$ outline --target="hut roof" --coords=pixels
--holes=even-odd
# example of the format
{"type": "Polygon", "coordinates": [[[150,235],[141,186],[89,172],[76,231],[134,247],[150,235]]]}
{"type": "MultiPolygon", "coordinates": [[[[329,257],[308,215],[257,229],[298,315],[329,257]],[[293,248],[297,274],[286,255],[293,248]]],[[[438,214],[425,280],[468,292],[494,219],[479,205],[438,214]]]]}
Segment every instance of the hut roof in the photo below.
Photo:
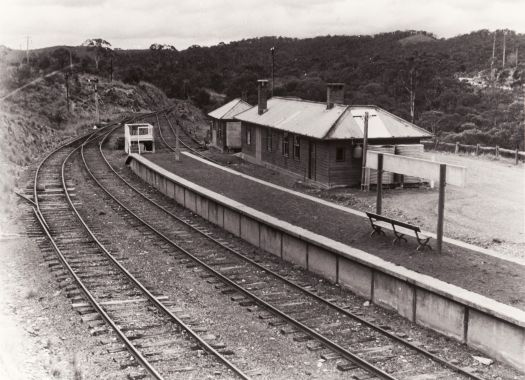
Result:
{"type": "Polygon", "coordinates": [[[248,109],[252,107],[251,105],[244,101],[239,98],[237,98],[208,113],[208,117],[209,116],[215,119],[227,119],[225,120],[233,119],[235,115],[248,109]]]}

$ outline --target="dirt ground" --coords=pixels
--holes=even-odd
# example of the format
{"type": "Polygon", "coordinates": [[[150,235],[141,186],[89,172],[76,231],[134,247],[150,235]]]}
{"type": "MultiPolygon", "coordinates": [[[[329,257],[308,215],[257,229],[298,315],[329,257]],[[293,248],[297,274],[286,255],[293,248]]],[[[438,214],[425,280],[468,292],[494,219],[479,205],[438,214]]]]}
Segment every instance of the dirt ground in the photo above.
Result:
{"type": "MultiPolygon", "coordinates": [[[[21,220],[4,217],[0,222],[0,266],[2,270],[0,277],[0,379],[20,380],[71,379],[77,380],[96,379],[121,379],[120,367],[101,348],[97,338],[90,335],[87,325],[82,324],[79,315],[71,308],[71,304],[43,259],[43,255],[35,239],[25,236],[25,230],[21,220]]],[[[26,205],[18,205],[18,216],[26,212],[26,205]]]]}
{"type": "MultiPolygon", "coordinates": [[[[448,186],[446,191],[445,214],[445,235],[467,242],[486,247],[511,255],[525,258],[525,169],[523,164],[516,166],[509,160],[495,160],[456,155],[439,152],[427,153],[429,157],[433,156],[438,161],[467,167],[467,187],[448,186]]],[[[410,220],[415,220],[427,230],[436,231],[438,193],[436,189],[404,189],[386,191],[384,201],[387,213],[400,214],[410,220]]]]}

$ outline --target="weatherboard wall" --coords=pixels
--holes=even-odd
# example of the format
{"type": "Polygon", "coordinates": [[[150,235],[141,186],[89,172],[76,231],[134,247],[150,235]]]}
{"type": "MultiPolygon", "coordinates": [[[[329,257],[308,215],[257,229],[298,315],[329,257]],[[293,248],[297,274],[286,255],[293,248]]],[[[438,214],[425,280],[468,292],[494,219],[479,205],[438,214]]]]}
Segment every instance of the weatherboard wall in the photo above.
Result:
{"type": "Polygon", "coordinates": [[[466,343],[525,372],[525,312],[474,293],[398,266],[362,251],[316,234],[258,211],[182,178],[138,155],[131,155],[130,167],[140,178],[157,187],[161,187],[179,203],[202,217],[251,243],[273,254],[303,267],[347,288],[379,305],[392,309],[410,320],[466,343]]]}

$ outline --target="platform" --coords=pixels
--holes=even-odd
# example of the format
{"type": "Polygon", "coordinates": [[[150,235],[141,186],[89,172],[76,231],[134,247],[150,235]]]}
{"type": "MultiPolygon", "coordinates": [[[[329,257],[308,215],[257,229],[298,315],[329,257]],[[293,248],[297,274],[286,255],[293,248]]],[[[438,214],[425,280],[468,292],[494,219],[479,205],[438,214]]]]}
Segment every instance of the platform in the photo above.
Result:
{"type": "MultiPolygon", "coordinates": [[[[417,244],[414,239],[409,237],[409,243],[397,246],[391,244],[393,236],[379,237],[370,238],[370,223],[357,211],[352,213],[339,206],[334,208],[326,205],[326,201],[314,201],[300,195],[265,185],[263,181],[253,180],[218,169],[212,164],[184,155],[182,165],[175,162],[172,154],[162,153],[148,156],[149,160],[174,173],[190,181],[255,209],[334,240],[368,252],[393,263],[492,298],[496,300],[525,310],[525,266],[478,252],[468,248],[467,243],[461,246],[446,239],[443,254],[439,255],[432,252],[419,253],[415,251],[417,244]]],[[[431,244],[435,244],[435,240],[431,240],[431,244]]]]}
{"type": "Polygon", "coordinates": [[[378,303],[394,309],[408,318],[486,351],[518,366],[524,355],[525,313],[514,306],[523,308],[525,267],[520,265],[449,243],[445,245],[444,253],[440,255],[433,253],[416,253],[414,240],[403,246],[392,247],[391,239],[370,239],[370,226],[360,215],[328,206],[316,201],[220,169],[185,155],[180,163],[174,162],[172,154],[156,154],[146,158],[136,157],[134,169],[140,176],[200,215],[258,246],[341,284],[378,303]]]}

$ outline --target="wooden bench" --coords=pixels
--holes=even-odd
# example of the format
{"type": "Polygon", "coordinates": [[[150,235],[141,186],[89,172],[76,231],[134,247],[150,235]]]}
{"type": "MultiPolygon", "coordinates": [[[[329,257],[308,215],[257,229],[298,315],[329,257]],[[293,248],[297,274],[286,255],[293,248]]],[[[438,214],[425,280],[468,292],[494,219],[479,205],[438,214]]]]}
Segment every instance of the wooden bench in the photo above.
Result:
{"type": "Polygon", "coordinates": [[[377,234],[381,234],[385,235],[383,228],[388,228],[390,225],[396,237],[393,241],[393,244],[396,244],[402,240],[407,242],[407,238],[403,237],[409,233],[415,233],[415,236],[418,242],[418,246],[416,250],[427,248],[432,249],[432,247],[428,244],[430,237],[423,235],[419,227],[384,216],[368,212],[366,212],[372,226],[373,230],[370,236],[377,234]]]}

